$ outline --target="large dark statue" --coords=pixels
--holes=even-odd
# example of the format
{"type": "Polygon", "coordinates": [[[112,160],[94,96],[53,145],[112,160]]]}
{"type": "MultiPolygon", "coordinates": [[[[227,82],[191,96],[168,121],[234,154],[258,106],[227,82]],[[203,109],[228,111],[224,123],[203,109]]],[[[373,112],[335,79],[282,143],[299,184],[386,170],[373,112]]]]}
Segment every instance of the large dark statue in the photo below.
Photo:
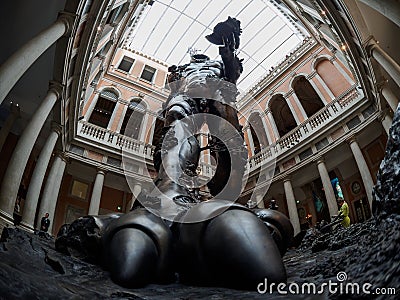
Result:
{"type": "Polygon", "coordinates": [[[219,23],[207,38],[210,42],[220,45],[219,51],[222,61],[213,61],[203,54],[193,54],[190,63],[180,66],[170,66],[169,71],[170,95],[165,107],[165,120],[163,135],[154,155],[154,164],[158,174],[152,191],[138,200],[142,204],[125,215],[93,216],[81,218],[70,225],[66,225],[61,229],[56,241],[56,247],[61,251],[79,256],[84,259],[101,264],[110,271],[112,279],[118,284],[128,287],[137,287],[154,282],[169,282],[178,278],[180,282],[192,284],[215,285],[254,289],[267,278],[269,282],[286,282],[286,274],[281,257],[285,252],[294,232],[290,222],[282,213],[271,210],[253,211],[235,202],[240,195],[247,156],[239,123],[235,103],[237,92],[236,83],[242,71],[242,65],[236,54],[239,44],[240,22],[232,17],[225,22],[219,23]],[[198,190],[204,185],[197,173],[200,152],[208,148],[217,164],[213,178],[206,183],[211,196],[208,200],[199,196],[198,190]],[[209,135],[208,145],[201,147],[197,138],[198,132],[205,123],[208,127],[209,135]]]}

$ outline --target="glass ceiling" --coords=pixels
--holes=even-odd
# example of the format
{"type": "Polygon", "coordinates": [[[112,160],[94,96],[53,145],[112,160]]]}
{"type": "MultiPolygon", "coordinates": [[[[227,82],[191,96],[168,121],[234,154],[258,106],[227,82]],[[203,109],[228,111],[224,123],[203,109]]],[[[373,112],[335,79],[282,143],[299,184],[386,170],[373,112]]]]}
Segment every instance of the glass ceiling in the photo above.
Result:
{"type": "Polygon", "coordinates": [[[145,53],[165,62],[169,65],[179,65],[187,63],[190,58],[188,53],[190,49],[206,54],[212,59],[218,59],[218,46],[211,44],[205,39],[206,35],[211,34],[215,25],[231,16],[241,21],[241,26],[243,30],[240,47],[238,53],[239,58],[243,58],[244,70],[238,82],[239,89],[243,91],[251,87],[263,77],[271,67],[278,63],[306,37],[303,32],[290,20],[293,16],[285,9],[286,17],[274,2],[283,5],[281,1],[265,0],[254,0],[250,1],[236,0],[210,0],[198,1],[176,0],[155,0],[152,5],[148,5],[134,31],[126,45],[130,48],[145,53]]]}

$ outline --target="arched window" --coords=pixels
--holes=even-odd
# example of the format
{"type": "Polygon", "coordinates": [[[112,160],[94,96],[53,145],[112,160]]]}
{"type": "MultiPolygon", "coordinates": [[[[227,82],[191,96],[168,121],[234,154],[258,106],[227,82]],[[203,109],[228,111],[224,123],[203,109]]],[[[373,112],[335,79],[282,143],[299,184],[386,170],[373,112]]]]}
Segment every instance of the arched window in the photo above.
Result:
{"type": "Polygon", "coordinates": [[[139,100],[134,99],[130,103],[125,114],[121,129],[120,128],[120,133],[130,137],[134,139],[138,139],[140,137],[141,127],[142,122],[144,117],[146,108],[144,103],[139,100]]]}
{"type": "Polygon", "coordinates": [[[107,128],[115,107],[118,96],[114,91],[105,89],[101,92],[97,101],[94,109],[90,116],[89,121],[91,123],[104,128],[107,128]]]}
{"type": "Polygon", "coordinates": [[[300,76],[294,80],[293,85],[293,89],[308,117],[310,117],[324,107],[324,104],[308,80],[304,76],[300,76]]]}
{"type": "Polygon", "coordinates": [[[297,126],[297,124],[287,103],[285,99],[282,95],[275,95],[270,101],[270,108],[276,124],[280,137],[284,136],[287,133],[293,129],[297,126]]]}
{"type": "Polygon", "coordinates": [[[324,60],[319,61],[316,67],[317,72],[335,97],[337,97],[340,95],[350,87],[350,83],[346,79],[333,64],[332,62],[327,59],[322,59],[324,60]]]}
{"type": "Polygon", "coordinates": [[[249,119],[249,124],[254,146],[254,153],[256,154],[261,151],[262,148],[267,146],[269,145],[268,140],[263,123],[261,117],[259,113],[252,113],[249,119]]]}

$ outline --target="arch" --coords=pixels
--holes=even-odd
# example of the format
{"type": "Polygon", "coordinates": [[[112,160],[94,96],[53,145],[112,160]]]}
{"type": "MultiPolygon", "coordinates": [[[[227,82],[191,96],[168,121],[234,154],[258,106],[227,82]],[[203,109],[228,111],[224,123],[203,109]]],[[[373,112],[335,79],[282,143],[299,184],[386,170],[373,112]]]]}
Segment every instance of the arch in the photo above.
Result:
{"type": "Polygon", "coordinates": [[[336,98],[340,95],[349,88],[350,88],[350,84],[347,80],[330,60],[326,58],[322,58],[316,61],[314,66],[317,73],[321,78],[332,93],[336,98]]]}
{"type": "Polygon", "coordinates": [[[311,84],[304,75],[300,76],[296,76],[293,80],[291,85],[295,94],[303,108],[307,116],[309,118],[325,106],[322,100],[311,84]]]}
{"type": "Polygon", "coordinates": [[[121,93],[117,88],[110,86],[105,86],[107,87],[102,87],[99,92],[100,92],[100,96],[104,96],[110,99],[111,100],[117,101],[120,97],[121,99],[121,93]]]}
{"type": "Polygon", "coordinates": [[[128,101],[130,106],[135,107],[137,106],[138,109],[147,110],[148,106],[148,104],[142,97],[137,96],[130,98],[128,101]]]}
{"type": "Polygon", "coordinates": [[[324,55],[320,55],[314,58],[311,65],[312,69],[312,72],[316,71],[317,67],[317,66],[321,61],[326,60],[331,60],[332,58],[333,57],[326,54],[322,54],[324,55]]]}
{"type": "Polygon", "coordinates": [[[264,125],[264,123],[261,116],[259,112],[253,112],[250,116],[248,121],[251,134],[253,141],[254,149],[254,153],[256,154],[261,151],[262,148],[268,146],[269,144],[268,138],[266,133],[266,129],[264,125]]]}
{"type": "Polygon", "coordinates": [[[282,94],[274,94],[269,101],[269,108],[271,112],[275,122],[280,138],[293,129],[297,127],[297,124],[293,115],[285,99],[282,94]]]}

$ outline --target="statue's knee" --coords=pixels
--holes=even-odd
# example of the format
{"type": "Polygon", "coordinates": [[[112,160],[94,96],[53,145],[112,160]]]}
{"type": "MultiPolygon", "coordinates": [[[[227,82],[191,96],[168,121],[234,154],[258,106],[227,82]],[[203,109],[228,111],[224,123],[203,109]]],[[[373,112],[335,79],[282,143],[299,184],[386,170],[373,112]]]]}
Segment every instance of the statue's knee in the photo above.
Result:
{"type": "Polygon", "coordinates": [[[159,217],[155,216],[144,209],[137,209],[116,220],[108,226],[102,238],[103,250],[103,265],[110,270],[113,280],[122,285],[129,287],[137,287],[152,282],[168,281],[171,277],[172,239],[172,234],[167,226],[159,217]]]}
{"type": "Polygon", "coordinates": [[[256,214],[264,223],[270,231],[272,236],[280,251],[281,255],[285,253],[293,240],[294,232],[293,226],[288,218],[282,213],[278,211],[270,209],[257,209],[256,214]]]}
{"type": "Polygon", "coordinates": [[[135,228],[125,228],[116,232],[111,239],[109,245],[109,257],[106,258],[109,271],[110,271],[112,280],[118,284],[127,287],[140,287],[150,282],[155,276],[158,257],[157,248],[151,237],[142,231],[135,228]]]}

